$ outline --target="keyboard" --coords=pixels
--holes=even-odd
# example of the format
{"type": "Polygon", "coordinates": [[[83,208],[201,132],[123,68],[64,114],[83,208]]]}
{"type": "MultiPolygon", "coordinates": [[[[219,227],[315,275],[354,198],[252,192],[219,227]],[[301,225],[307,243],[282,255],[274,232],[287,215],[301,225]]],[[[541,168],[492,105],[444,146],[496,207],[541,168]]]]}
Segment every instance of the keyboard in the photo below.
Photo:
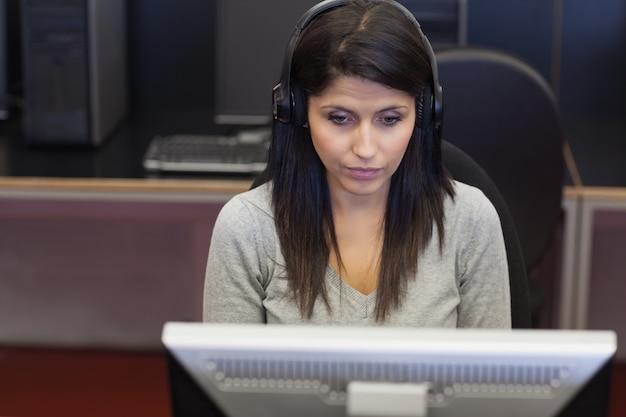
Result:
{"type": "Polygon", "coordinates": [[[269,135],[269,131],[264,129],[256,131],[246,131],[236,135],[192,135],[180,134],[165,136],[157,136],[152,139],[144,156],[143,165],[146,170],[152,172],[224,173],[241,174],[258,174],[266,168],[269,135]]]}

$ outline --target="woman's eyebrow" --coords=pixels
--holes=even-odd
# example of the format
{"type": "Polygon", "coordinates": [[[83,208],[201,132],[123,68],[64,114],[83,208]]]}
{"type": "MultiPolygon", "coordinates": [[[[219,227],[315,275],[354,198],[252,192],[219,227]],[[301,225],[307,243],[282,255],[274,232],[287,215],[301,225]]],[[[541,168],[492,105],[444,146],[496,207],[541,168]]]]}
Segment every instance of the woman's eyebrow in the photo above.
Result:
{"type": "MultiPolygon", "coordinates": [[[[386,107],[376,111],[376,113],[395,110],[408,110],[410,106],[402,105],[393,105],[386,107]]],[[[350,109],[340,105],[327,104],[320,107],[320,108],[325,110],[328,109],[339,110],[341,111],[352,112],[354,111],[350,109]]]]}

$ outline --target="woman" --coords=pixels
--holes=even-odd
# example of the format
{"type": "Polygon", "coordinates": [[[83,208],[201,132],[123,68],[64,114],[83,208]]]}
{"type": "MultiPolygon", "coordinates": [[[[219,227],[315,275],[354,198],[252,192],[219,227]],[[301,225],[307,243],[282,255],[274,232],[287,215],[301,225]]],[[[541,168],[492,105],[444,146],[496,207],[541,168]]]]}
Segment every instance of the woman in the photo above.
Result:
{"type": "Polygon", "coordinates": [[[509,289],[506,256],[499,220],[495,209],[479,190],[452,180],[442,167],[440,142],[429,103],[433,75],[427,46],[415,21],[394,1],[353,0],[317,12],[288,50],[284,75],[276,91],[288,85],[294,97],[291,112],[284,116],[279,102],[273,128],[265,184],[234,198],[224,206],[215,224],[207,266],[204,299],[204,320],[216,322],[255,322],[299,324],[386,325],[430,327],[476,327],[507,328],[511,326],[509,289]]]}

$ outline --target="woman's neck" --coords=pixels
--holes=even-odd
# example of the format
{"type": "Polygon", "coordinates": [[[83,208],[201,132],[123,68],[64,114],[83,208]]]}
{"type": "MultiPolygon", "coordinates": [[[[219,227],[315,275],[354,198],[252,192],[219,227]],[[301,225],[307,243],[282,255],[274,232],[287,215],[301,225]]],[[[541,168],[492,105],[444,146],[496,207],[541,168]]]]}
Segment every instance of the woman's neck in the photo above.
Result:
{"type": "Polygon", "coordinates": [[[336,222],[338,218],[348,219],[353,218],[375,218],[379,220],[383,220],[387,204],[387,190],[371,195],[357,195],[344,191],[339,191],[333,192],[331,189],[331,201],[333,213],[336,222]]]}
{"type": "Polygon", "coordinates": [[[330,264],[347,284],[364,294],[369,294],[377,288],[384,231],[384,223],[386,207],[386,198],[367,196],[347,196],[347,198],[339,198],[333,199],[333,217],[337,242],[338,247],[330,252],[330,264]]]}

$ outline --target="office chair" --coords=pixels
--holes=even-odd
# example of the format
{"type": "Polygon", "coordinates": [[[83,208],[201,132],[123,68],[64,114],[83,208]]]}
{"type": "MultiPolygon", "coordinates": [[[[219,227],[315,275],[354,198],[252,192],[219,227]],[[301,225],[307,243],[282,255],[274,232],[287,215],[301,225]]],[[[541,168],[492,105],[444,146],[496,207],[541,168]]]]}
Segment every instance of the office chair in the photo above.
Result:
{"type": "Polygon", "coordinates": [[[487,48],[468,47],[441,50],[436,52],[440,81],[443,87],[445,110],[444,138],[470,155],[490,176],[506,201],[516,226],[528,272],[539,263],[554,234],[561,212],[561,204],[565,173],[562,151],[564,144],[559,113],[553,93],[540,74],[523,61],[507,53],[487,48]]]}
{"type": "Polygon", "coordinates": [[[543,312],[544,297],[540,288],[551,284],[542,278],[540,268],[552,243],[561,215],[562,192],[565,176],[565,166],[563,156],[564,142],[559,111],[552,91],[540,74],[520,59],[504,52],[482,47],[440,49],[436,54],[445,110],[444,138],[471,156],[486,172],[500,191],[508,207],[517,231],[529,280],[531,299],[531,317],[534,327],[538,326],[543,312]]]}
{"type": "Polygon", "coordinates": [[[477,187],[481,190],[494,206],[499,215],[505,243],[509,273],[511,305],[512,328],[531,328],[531,311],[528,279],[523,254],[518,237],[516,227],[506,202],[495,183],[481,166],[468,154],[453,144],[442,140],[442,154],[444,166],[451,174],[455,180],[477,187]]]}

